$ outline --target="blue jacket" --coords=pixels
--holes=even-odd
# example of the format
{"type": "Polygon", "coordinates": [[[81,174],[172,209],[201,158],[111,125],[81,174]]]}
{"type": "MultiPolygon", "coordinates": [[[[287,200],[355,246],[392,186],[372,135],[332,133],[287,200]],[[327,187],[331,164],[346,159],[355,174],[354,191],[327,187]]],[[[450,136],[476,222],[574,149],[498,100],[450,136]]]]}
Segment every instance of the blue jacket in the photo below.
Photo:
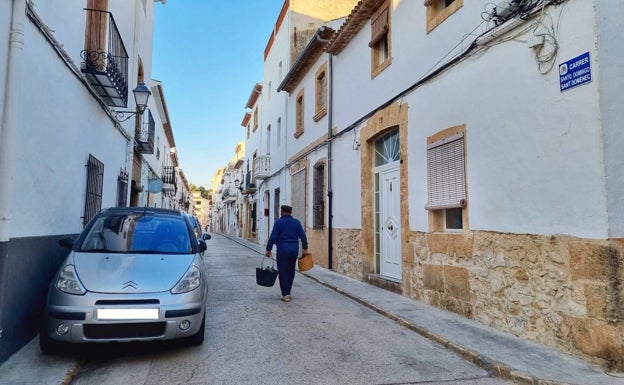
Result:
{"type": "Polygon", "coordinates": [[[300,221],[290,215],[287,214],[282,216],[275,222],[265,250],[269,251],[272,250],[273,245],[277,245],[278,251],[293,251],[297,254],[300,238],[301,240],[303,250],[308,248],[307,238],[300,221]]]}

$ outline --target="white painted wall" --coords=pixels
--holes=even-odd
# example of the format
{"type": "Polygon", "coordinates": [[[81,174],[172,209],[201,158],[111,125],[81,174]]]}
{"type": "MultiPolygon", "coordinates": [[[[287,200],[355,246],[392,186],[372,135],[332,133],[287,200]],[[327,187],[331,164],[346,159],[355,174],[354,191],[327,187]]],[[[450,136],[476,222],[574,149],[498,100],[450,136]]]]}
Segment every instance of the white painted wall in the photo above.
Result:
{"type": "MultiPolygon", "coordinates": [[[[86,164],[90,153],[104,164],[104,180],[102,207],[115,206],[117,198],[117,177],[121,168],[131,169],[131,143],[79,80],[59,57],[32,23],[26,22],[25,29],[19,96],[12,168],[9,176],[3,176],[12,186],[10,238],[75,233],[81,231],[86,187],[86,164]]],[[[148,80],[151,66],[151,40],[135,46],[136,39],[151,38],[153,2],[146,2],[147,8],[144,13],[142,2],[111,2],[110,9],[121,32],[130,58],[128,83],[131,90],[136,83],[136,55],[141,55],[148,80]],[[142,33],[135,31],[135,20],[142,33]],[[141,12],[137,13],[135,7],[141,7],[141,12]]],[[[80,52],[84,46],[85,6],[62,0],[35,1],[35,10],[73,61],[74,69],[81,65],[80,52]]],[[[124,125],[127,135],[133,135],[132,119],[124,125]]],[[[129,106],[135,105],[130,91],[129,106]]]]}
{"type": "MultiPolygon", "coordinates": [[[[599,81],[560,93],[557,64],[589,51],[594,59],[592,67],[595,80],[599,71],[594,28],[585,15],[593,13],[593,2],[570,0],[562,7],[548,9],[549,16],[558,23],[560,51],[553,70],[544,76],[538,72],[533,53],[521,36],[517,40],[501,44],[460,63],[401,99],[409,104],[408,150],[410,226],[413,230],[428,231],[428,219],[425,207],[427,187],[426,166],[426,137],[452,126],[466,124],[469,229],[522,233],[551,234],[561,233],[590,238],[609,236],[601,134],[604,115],[599,111],[599,81]]],[[[421,2],[399,2],[392,16],[392,64],[374,79],[370,80],[370,24],[366,25],[343,51],[334,58],[335,125],[341,130],[357,122],[369,112],[397,95],[420,79],[478,25],[486,2],[465,2],[462,8],[429,34],[425,33],[425,9],[421,2]]],[[[335,185],[335,211],[348,204],[351,197],[335,185]]],[[[337,167],[352,160],[341,158],[349,152],[335,150],[335,182],[339,181],[337,167]]],[[[612,184],[613,191],[619,191],[622,181],[612,184]]],[[[359,210],[350,210],[344,216],[359,215],[359,210]]],[[[335,212],[336,228],[343,216],[335,212]]],[[[614,209],[623,203],[614,200],[614,209]]]]}
{"type": "MultiPolygon", "coordinates": [[[[557,67],[545,76],[538,72],[530,49],[523,43],[509,42],[494,47],[484,54],[460,64],[410,96],[410,140],[410,191],[425,190],[415,195],[422,198],[426,191],[426,137],[449,126],[466,123],[467,174],[470,229],[520,233],[547,234],[561,233],[590,238],[606,236],[605,199],[602,164],[602,145],[599,137],[596,82],[564,93],[560,93],[557,67]]],[[[561,47],[557,64],[592,49],[594,45],[591,24],[585,29],[578,28],[584,18],[576,15],[585,15],[591,12],[591,4],[571,0],[560,23],[559,43],[561,47]]],[[[426,230],[426,216],[422,209],[425,201],[411,199],[410,204],[410,224],[417,230],[426,230]]]]}
{"type": "Polygon", "coordinates": [[[354,141],[357,133],[351,130],[333,141],[332,150],[333,163],[332,167],[333,203],[333,228],[357,229],[361,227],[361,214],[362,210],[361,197],[361,154],[359,148],[354,141]]]}
{"type": "MultiPolygon", "coordinates": [[[[0,2],[0,74],[5,74],[7,73],[9,45],[9,37],[11,26],[11,22],[12,2],[0,2]]],[[[6,76],[0,76],[0,101],[0,119],[3,115],[3,110],[5,103],[5,94],[4,90],[6,89],[6,76]]]]}
{"type": "Polygon", "coordinates": [[[616,238],[624,238],[624,179],[621,174],[624,167],[624,157],[621,152],[624,147],[624,135],[622,135],[624,118],[624,108],[622,108],[622,73],[624,73],[624,53],[621,48],[622,47],[621,38],[624,34],[624,24],[621,19],[624,14],[624,3],[606,0],[596,1],[596,14],[594,22],[597,27],[597,36],[595,68],[597,69],[597,79],[600,86],[600,105],[604,151],[608,217],[609,223],[609,237],[616,238]]]}

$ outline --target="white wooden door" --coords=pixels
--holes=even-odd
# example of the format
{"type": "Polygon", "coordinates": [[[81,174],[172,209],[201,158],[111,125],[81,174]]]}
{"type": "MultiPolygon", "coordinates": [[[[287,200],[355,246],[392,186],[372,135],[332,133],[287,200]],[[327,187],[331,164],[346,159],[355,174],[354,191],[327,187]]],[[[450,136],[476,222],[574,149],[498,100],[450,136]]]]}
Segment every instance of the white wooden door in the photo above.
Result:
{"type": "Polygon", "coordinates": [[[379,168],[380,192],[379,203],[380,253],[380,271],[381,275],[400,281],[402,277],[400,210],[400,191],[399,170],[397,166],[386,168],[379,168]]]}

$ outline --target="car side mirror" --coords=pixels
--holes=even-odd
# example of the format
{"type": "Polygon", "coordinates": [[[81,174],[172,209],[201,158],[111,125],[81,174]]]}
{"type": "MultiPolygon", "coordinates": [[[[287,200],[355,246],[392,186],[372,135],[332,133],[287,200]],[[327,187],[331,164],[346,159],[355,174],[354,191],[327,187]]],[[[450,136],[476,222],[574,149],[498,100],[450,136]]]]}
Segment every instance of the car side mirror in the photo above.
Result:
{"type": "Polygon", "coordinates": [[[203,240],[198,240],[198,244],[200,252],[205,252],[203,251],[207,250],[207,245],[205,241],[203,240]]]}
{"type": "Polygon", "coordinates": [[[75,239],[73,237],[69,236],[65,236],[61,238],[60,238],[58,242],[60,246],[70,250],[73,248],[75,239]]]}
{"type": "Polygon", "coordinates": [[[203,233],[202,235],[202,239],[204,240],[208,240],[211,239],[211,235],[207,233],[203,233]]]}

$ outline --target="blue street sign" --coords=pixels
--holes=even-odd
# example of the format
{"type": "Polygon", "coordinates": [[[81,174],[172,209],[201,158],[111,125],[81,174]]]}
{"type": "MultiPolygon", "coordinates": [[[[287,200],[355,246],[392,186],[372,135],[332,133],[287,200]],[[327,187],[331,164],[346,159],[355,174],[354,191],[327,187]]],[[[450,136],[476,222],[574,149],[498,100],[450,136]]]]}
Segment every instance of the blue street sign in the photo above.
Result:
{"type": "Polygon", "coordinates": [[[560,83],[560,90],[561,92],[592,81],[591,69],[591,61],[589,52],[584,53],[559,65],[560,83]]]}

